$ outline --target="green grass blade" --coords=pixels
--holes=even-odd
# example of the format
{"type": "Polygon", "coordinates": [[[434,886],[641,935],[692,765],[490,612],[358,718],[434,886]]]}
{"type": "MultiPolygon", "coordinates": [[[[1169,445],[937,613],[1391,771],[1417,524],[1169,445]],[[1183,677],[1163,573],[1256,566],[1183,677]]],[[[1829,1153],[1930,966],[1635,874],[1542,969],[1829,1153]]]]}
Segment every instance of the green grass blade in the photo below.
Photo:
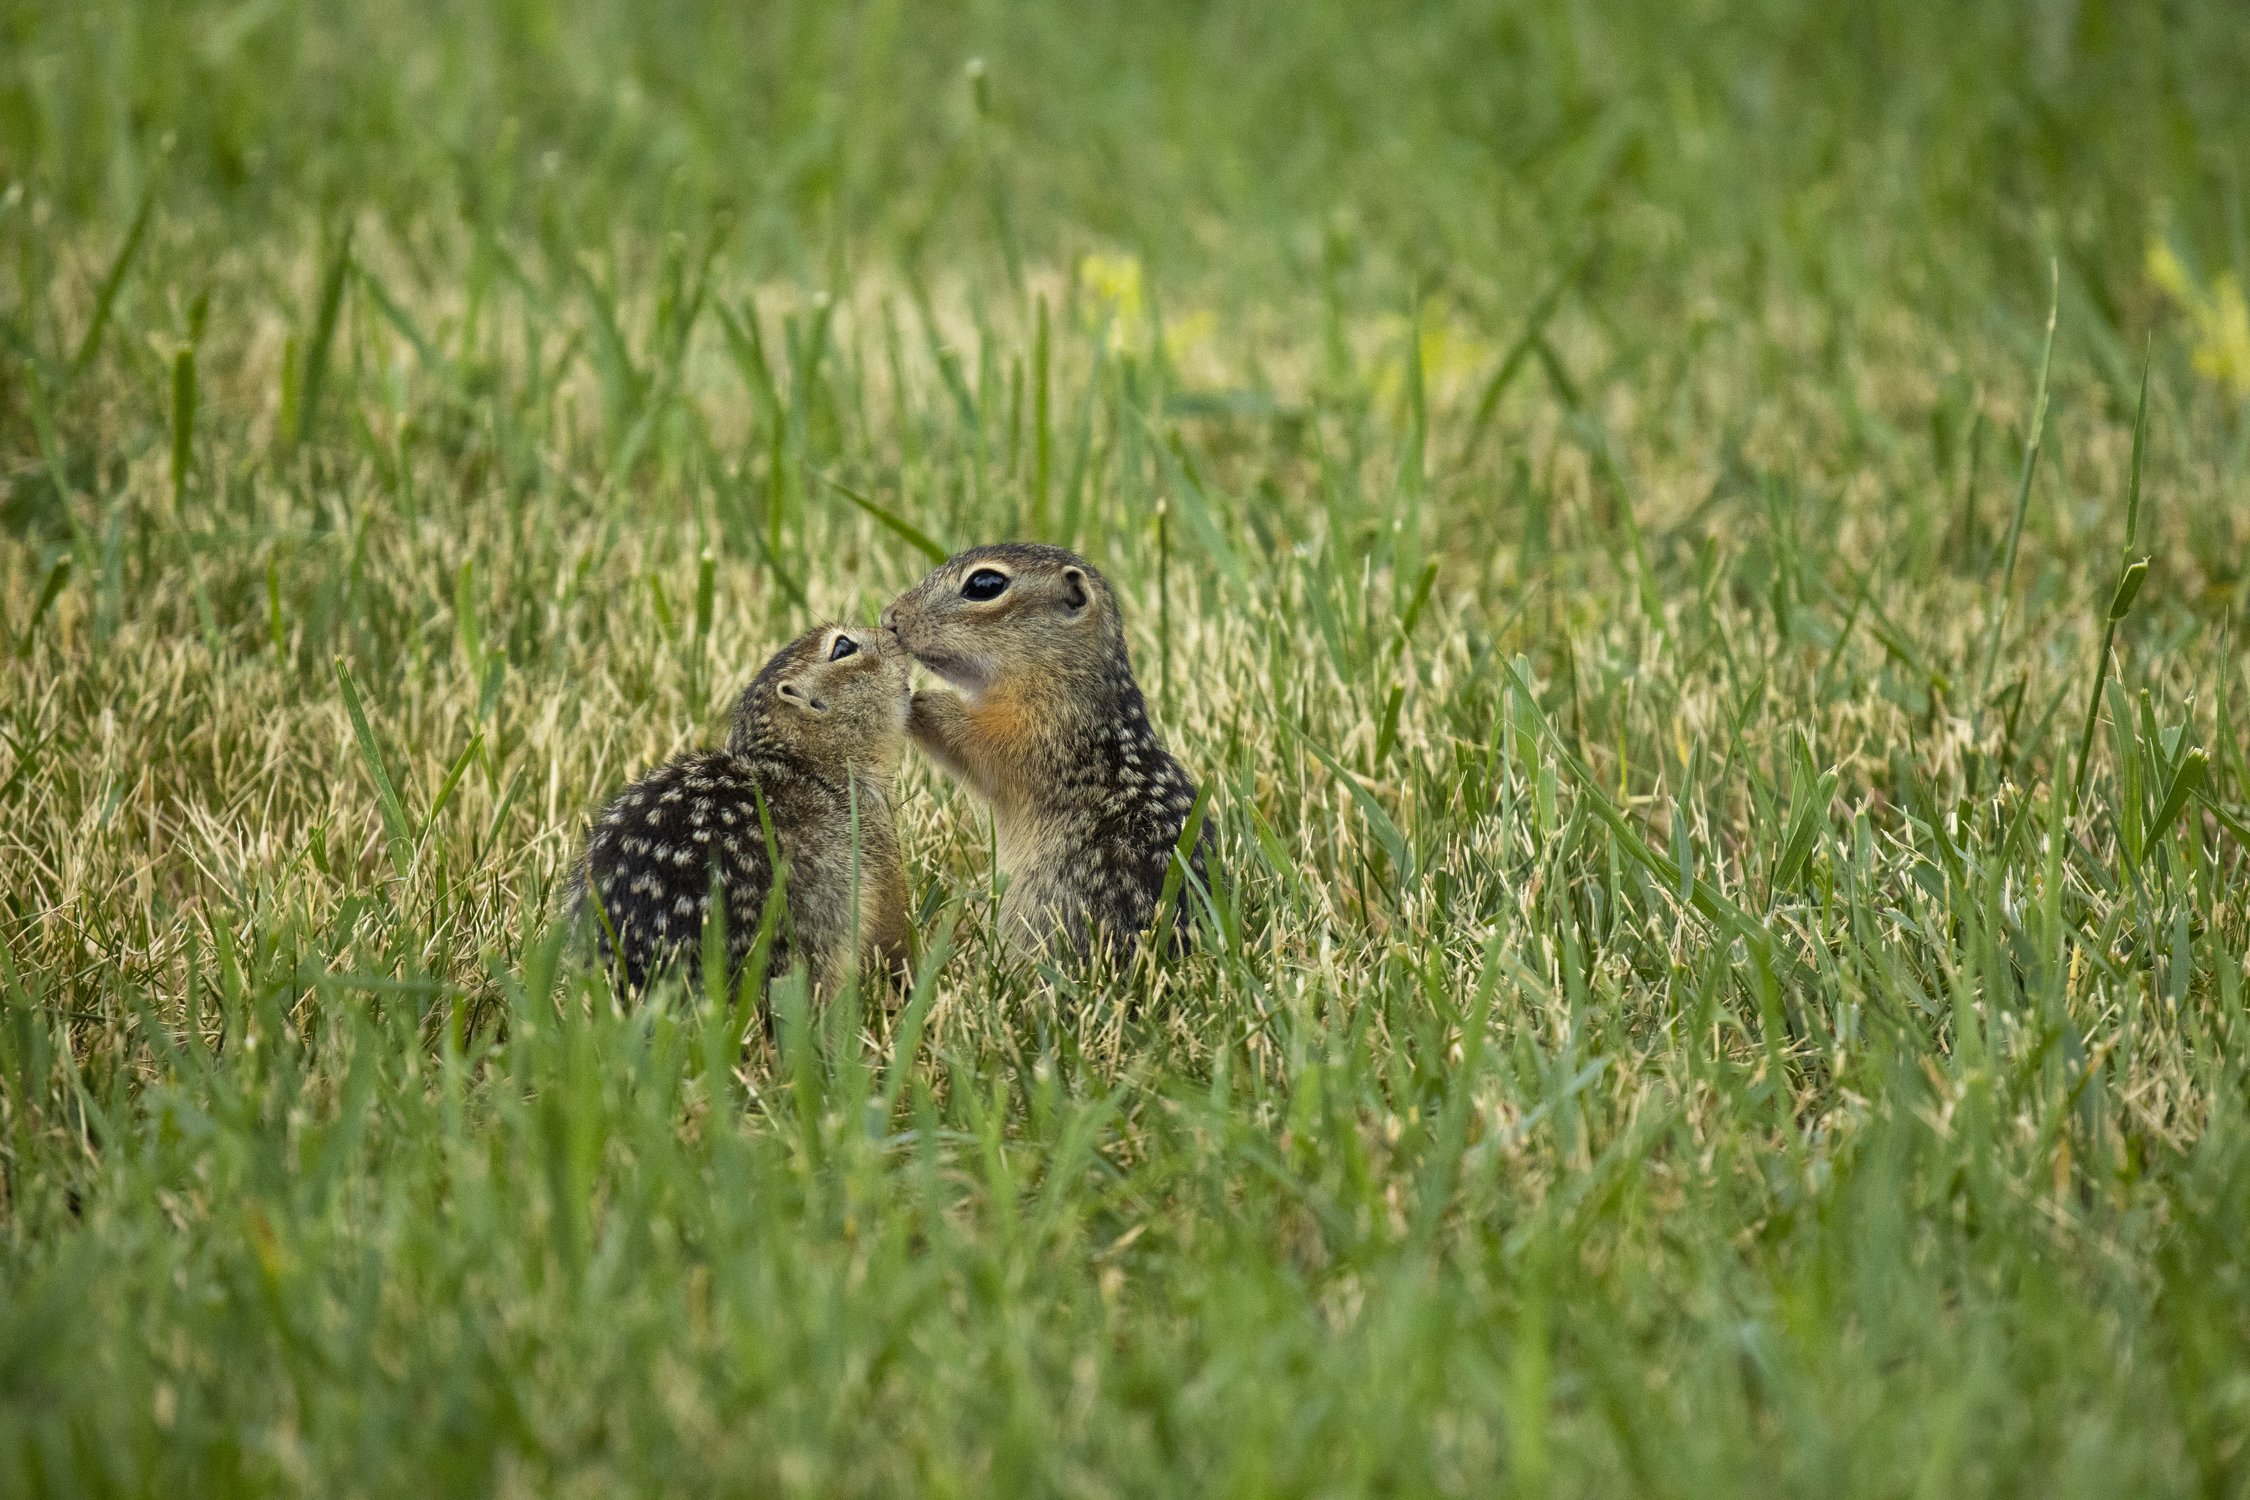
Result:
{"type": "Polygon", "coordinates": [[[1212,794],[1209,784],[1200,789],[1177,838],[1159,894],[1149,951],[1160,955],[1169,952],[1177,904],[1184,882],[1189,878],[1193,855],[1203,830],[1212,794]]]}
{"type": "Polygon", "coordinates": [[[952,554],[943,545],[921,529],[827,474],[816,471],[813,475],[910,545],[933,564],[941,563],[952,554]]]}
{"type": "Polygon", "coordinates": [[[66,554],[56,558],[47,571],[18,644],[17,653],[18,660],[28,660],[32,654],[40,623],[67,585],[73,566],[72,558],[66,554]]]}
{"type": "Polygon", "coordinates": [[[885,1124],[893,1119],[917,1056],[930,1009],[937,997],[937,980],[954,952],[954,934],[963,906],[958,896],[943,909],[934,925],[934,937],[925,948],[915,971],[908,998],[893,1034],[891,1054],[884,1075],[876,1118],[885,1124]]]}
{"type": "Polygon", "coordinates": [[[412,316],[398,303],[382,280],[363,264],[355,261],[351,268],[354,277],[368,292],[378,311],[408,343],[423,369],[443,372],[447,366],[443,358],[422,333],[412,316]]]}
{"type": "Polygon", "coordinates": [[[1352,772],[1325,748],[1299,731],[1297,737],[1338,779],[1358,807],[1399,877],[1402,889],[1413,884],[1414,868],[1411,846],[1383,806],[1352,772]]]}
{"type": "Polygon", "coordinates": [[[2153,340],[2141,373],[2129,467],[2127,514],[2123,547],[2123,567],[2104,616],[2104,627],[2073,774],[2071,803],[2074,810],[2083,797],[2091,748],[2115,640],[2120,626],[2128,616],[2148,573],[2149,559],[2132,557],[2139,526],[2142,466],[2146,429],[2149,368],[2153,357],[2153,340]]]}
{"type": "Polygon", "coordinates": [[[1478,398],[1454,469],[1467,471],[1475,464],[1503,397],[1543,339],[1548,324],[1567,293],[1578,284],[1593,263],[1593,250],[1590,246],[1575,257],[1532,302],[1519,333],[1501,357],[1500,362],[1478,398]]]}
{"type": "Polygon", "coordinates": [[[346,281],[352,264],[352,224],[347,218],[323,276],[311,337],[307,344],[296,411],[294,441],[301,446],[315,431],[346,281]]]}
{"type": "Polygon", "coordinates": [[[154,204],[154,192],[152,188],[145,192],[129,228],[98,289],[93,314],[68,368],[73,379],[81,375],[91,363],[111,322],[117,298],[142,246],[154,204]]]}
{"type": "Polygon", "coordinates": [[[2159,847],[2192,798],[2202,789],[2207,779],[2209,764],[2207,752],[2200,748],[2188,750],[2171,774],[2165,793],[2142,841],[2143,855],[2159,847]]]}
{"type": "Polygon", "coordinates": [[[423,820],[421,829],[415,840],[416,850],[425,848],[438,818],[451,800],[464,776],[484,746],[484,736],[481,730],[474,733],[449,768],[423,820]]]}
{"type": "Polygon", "coordinates": [[[1687,874],[1647,844],[1630,824],[1538,705],[1529,684],[1513,661],[1503,665],[1541,736],[1547,740],[1598,819],[1606,825],[1628,856],[1654,876],[1660,889],[1688,889],[1691,905],[1720,929],[1744,940],[1754,952],[1771,953],[1771,943],[1763,925],[1699,875],[1687,874]]]}
{"type": "Polygon", "coordinates": [[[194,348],[191,344],[176,351],[172,365],[171,396],[171,472],[173,501],[176,510],[183,505],[189,477],[193,469],[194,435],[197,401],[197,379],[194,348]]]}
{"type": "Polygon", "coordinates": [[[1198,478],[1172,442],[1167,442],[1155,424],[1140,416],[1140,424],[1148,434],[1163,471],[1180,503],[1180,512],[1198,543],[1225,577],[1238,587],[1247,587],[1247,577],[1237,551],[1220,526],[1214,508],[1198,478]]]}
{"type": "Polygon", "coordinates": [[[2059,267],[2051,267],[2052,288],[2030,422],[1990,620],[1975,709],[1980,722],[1998,660],[2006,620],[2020,541],[2043,440],[2049,400],[2049,383],[2060,296],[2059,267]]]}
{"type": "Polygon", "coordinates": [[[360,757],[375,789],[396,873],[402,881],[410,872],[414,846],[410,822],[383,759],[375,734],[367,717],[358,688],[343,657],[334,660],[334,669],[360,757]]]}

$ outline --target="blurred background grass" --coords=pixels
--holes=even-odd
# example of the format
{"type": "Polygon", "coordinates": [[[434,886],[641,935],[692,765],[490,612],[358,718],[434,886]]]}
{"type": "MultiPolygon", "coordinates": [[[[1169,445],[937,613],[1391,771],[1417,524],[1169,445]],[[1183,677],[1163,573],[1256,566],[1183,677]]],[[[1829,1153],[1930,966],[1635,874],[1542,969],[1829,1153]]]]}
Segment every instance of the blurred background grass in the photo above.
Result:
{"type": "Polygon", "coordinates": [[[2244,555],[2250,551],[2249,29],[2232,0],[2115,4],[778,5],[0,4],[0,1161],[0,1489],[28,1493],[638,1492],[2243,1493],[2250,1459],[2250,1024],[2244,1020],[2244,555]],[[1166,735],[1216,791],[1226,872],[1194,959],[1126,982],[1004,971],[989,948],[987,836],[974,805],[909,770],[917,899],[936,957],[912,1020],[783,1004],[775,1036],[697,995],[625,1013],[540,938],[588,806],[634,770],[700,736],[764,652],[818,614],[865,616],[927,565],[910,535],[1063,539],[1117,578],[1166,735]]]}
{"type": "Polygon", "coordinates": [[[2050,255],[2062,255],[2114,334],[2150,310],[2140,262],[2154,232],[2208,271],[2242,273],[2245,31],[2227,5],[2063,5],[1777,4],[1430,5],[1396,16],[1352,5],[1139,6],[1109,14],[992,5],[335,7],[101,4],[12,8],[0,114],[9,174],[61,223],[123,225],[153,187],[200,249],[252,250],[342,210],[374,217],[408,239],[460,223],[531,238],[551,257],[737,221],[728,251],[759,271],[828,286],[870,267],[994,279],[1106,244],[1131,248],[1171,279],[1314,288],[1335,256],[1364,250],[1397,275],[1507,287],[1600,233],[1652,307],[1692,286],[1755,305],[1769,278],[1854,308],[1885,298],[1948,314],[2007,289],[2034,299],[2050,255]]]}
{"type": "Polygon", "coordinates": [[[556,196],[592,214],[580,227],[600,238],[624,210],[658,228],[666,211],[770,210],[778,231],[834,208],[854,235],[882,236],[929,219],[938,176],[970,128],[962,65],[985,60],[984,113],[1018,148],[1000,168],[1018,188],[1034,245],[1067,224],[1177,247],[1183,221],[1232,210],[1263,221],[1351,208],[1422,235],[1514,207],[1478,198],[1539,177],[1542,161],[1598,135],[1617,139],[1622,190],[1732,241],[1772,214],[1727,218],[1727,208],[1841,178],[1883,219],[1975,224],[2054,205],[2086,248],[2132,248],[2151,200],[2224,198],[2242,141],[2232,82],[2244,39],[2221,8],[2081,5],[1971,7],[1938,20],[1916,5],[1867,5],[1840,19],[1822,6],[1434,6],[1394,24],[1349,6],[1137,7],[1129,16],[1068,17],[998,6],[642,7],[345,7],[318,19],[284,6],[80,7],[67,17],[18,12],[8,102],[11,150],[71,210],[126,209],[166,148],[184,180],[219,206],[270,211],[310,197],[425,209],[469,174],[526,174],[553,151],[567,169],[556,196]],[[1709,191],[1721,170],[1735,193],[1709,191]]]}

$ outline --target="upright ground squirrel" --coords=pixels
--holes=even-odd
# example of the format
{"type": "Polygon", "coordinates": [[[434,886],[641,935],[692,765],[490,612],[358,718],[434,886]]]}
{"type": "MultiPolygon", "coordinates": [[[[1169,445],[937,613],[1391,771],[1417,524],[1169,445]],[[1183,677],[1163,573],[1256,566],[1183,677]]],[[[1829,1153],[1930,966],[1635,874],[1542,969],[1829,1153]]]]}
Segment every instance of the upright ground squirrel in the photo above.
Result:
{"type": "MultiPolygon", "coordinates": [[[[1108,582],[1081,557],[1055,546],[1017,543],[974,548],[948,560],[886,610],[882,622],[912,656],[948,685],[915,692],[907,726],[913,739],[945,769],[989,801],[995,818],[1000,866],[1008,879],[1001,912],[1005,939],[1013,949],[1035,949],[1057,935],[1072,947],[1123,949],[1148,927],[1197,789],[1152,729],[1127,652],[1117,597],[1108,582]]],[[[1192,867],[1200,878],[1212,841],[1208,823],[1193,853],[1192,867]]]]}
{"type": "Polygon", "coordinates": [[[635,991],[668,965],[679,962],[692,977],[699,970],[702,928],[714,882],[722,894],[730,978],[738,978],[773,882],[765,823],[787,868],[787,917],[771,951],[770,973],[784,973],[793,956],[805,959],[816,987],[833,987],[852,966],[854,933],[869,966],[895,965],[907,948],[906,888],[891,799],[908,710],[908,661],[888,632],[830,626],[811,631],[774,655],[740,696],[727,745],[683,754],[629,787],[608,805],[589,831],[579,893],[603,956],[635,991]]]}

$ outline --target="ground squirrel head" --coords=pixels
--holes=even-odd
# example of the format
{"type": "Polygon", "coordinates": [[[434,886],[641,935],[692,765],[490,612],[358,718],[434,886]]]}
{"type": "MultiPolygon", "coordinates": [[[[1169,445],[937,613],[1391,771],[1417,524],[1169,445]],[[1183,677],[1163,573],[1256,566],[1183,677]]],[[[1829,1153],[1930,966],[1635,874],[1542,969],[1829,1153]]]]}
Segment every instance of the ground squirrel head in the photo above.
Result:
{"type": "Polygon", "coordinates": [[[1016,694],[1099,704],[1132,686],[1118,601],[1109,583],[1080,556],[1059,547],[1030,543],[1008,543],[972,548],[949,559],[884,611],[883,625],[914,658],[976,703],[998,688],[1016,694]]]}
{"type": "Polygon", "coordinates": [[[908,659],[888,630],[827,625],[808,632],[777,652],[761,669],[739,698],[728,748],[739,755],[766,748],[793,751],[819,764],[846,764],[857,770],[886,774],[895,768],[902,752],[909,696],[908,659]]]}

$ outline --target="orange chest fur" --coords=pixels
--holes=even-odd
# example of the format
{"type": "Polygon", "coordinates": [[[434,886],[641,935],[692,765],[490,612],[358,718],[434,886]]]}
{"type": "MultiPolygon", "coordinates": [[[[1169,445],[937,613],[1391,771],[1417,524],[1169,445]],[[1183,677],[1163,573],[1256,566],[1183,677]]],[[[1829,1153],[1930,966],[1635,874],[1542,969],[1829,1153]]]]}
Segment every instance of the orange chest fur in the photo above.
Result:
{"type": "Polygon", "coordinates": [[[984,748],[986,760],[1005,766],[1019,765],[1033,750],[1039,735],[1038,718],[1019,691],[994,690],[967,710],[967,719],[974,741],[984,748]]]}

